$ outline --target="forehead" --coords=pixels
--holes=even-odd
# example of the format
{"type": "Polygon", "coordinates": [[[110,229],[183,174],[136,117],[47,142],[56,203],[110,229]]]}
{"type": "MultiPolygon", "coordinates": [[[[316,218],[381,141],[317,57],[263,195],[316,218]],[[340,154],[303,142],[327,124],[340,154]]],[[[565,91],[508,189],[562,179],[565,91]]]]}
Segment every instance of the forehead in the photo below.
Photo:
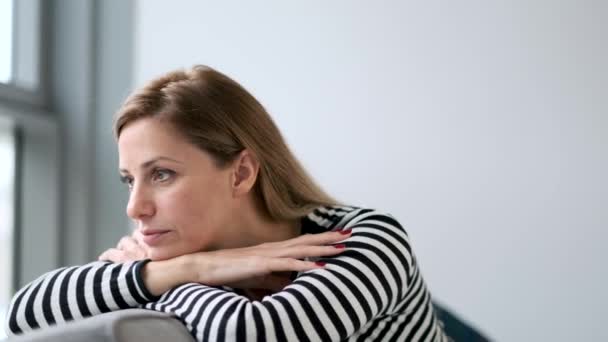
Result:
{"type": "Polygon", "coordinates": [[[187,141],[170,123],[154,118],[143,118],[130,123],[124,127],[118,140],[118,148],[120,163],[127,162],[131,160],[137,160],[154,158],[160,155],[169,156],[173,158],[186,158],[198,149],[187,141]]]}

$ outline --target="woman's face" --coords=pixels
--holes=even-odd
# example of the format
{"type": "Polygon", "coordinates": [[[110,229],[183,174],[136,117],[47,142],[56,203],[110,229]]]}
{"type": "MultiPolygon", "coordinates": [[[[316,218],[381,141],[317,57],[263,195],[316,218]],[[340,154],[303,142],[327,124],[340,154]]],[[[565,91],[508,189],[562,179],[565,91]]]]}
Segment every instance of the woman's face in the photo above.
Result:
{"type": "Polygon", "coordinates": [[[234,203],[231,188],[230,167],[224,170],[217,167],[209,154],[192,145],[174,129],[172,125],[155,118],[143,118],[130,123],[122,130],[118,143],[120,172],[122,180],[129,185],[130,193],[127,208],[127,215],[137,223],[137,228],[142,235],[150,258],[154,260],[161,260],[199,251],[219,249],[222,241],[227,238],[229,222],[234,203]]]}

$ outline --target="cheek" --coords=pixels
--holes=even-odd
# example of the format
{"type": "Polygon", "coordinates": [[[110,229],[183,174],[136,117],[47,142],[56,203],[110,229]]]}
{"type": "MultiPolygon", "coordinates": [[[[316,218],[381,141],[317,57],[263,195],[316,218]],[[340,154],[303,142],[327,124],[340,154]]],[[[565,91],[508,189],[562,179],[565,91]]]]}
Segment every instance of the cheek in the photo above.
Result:
{"type": "Polygon", "coordinates": [[[185,230],[191,226],[209,219],[210,215],[213,211],[211,207],[212,203],[208,199],[203,197],[188,189],[176,189],[176,191],[172,191],[165,194],[158,205],[158,213],[166,220],[171,229],[185,230]]]}
{"type": "Polygon", "coordinates": [[[195,191],[196,187],[192,186],[183,186],[167,193],[159,203],[159,214],[163,216],[163,221],[167,224],[168,228],[177,230],[181,242],[185,244],[202,244],[215,243],[215,240],[220,239],[222,228],[226,223],[226,219],[230,206],[229,200],[224,193],[217,191],[213,191],[199,192],[195,191]]]}

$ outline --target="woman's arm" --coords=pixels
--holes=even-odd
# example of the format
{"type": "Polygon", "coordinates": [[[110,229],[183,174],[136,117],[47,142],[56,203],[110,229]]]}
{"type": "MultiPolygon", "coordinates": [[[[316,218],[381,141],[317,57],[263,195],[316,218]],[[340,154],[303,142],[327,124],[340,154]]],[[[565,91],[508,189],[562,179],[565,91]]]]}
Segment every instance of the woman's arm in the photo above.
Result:
{"type": "MultiPolygon", "coordinates": [[[[196,283],[190,283],[179,286],[167,292],[157,302],[145,304],[145,308],[172,313],[181,319],[198,341],[228,340],[233,341],[278,340],[340,341],[354,334],[369,334],[376,329],[385,328],[367,324],[375,318],[408,310],[417,314],[415,325],[408,321],[401,322],[399,333],[405,331],[406,336],[421,336],[430,338],[442,332],[437,330],[432,310],[424,309],[430,305],[430,298],[417,271],[405,231],[392,217],[372,211],[363,210],[348,216],[340,225],[346,228],[352,228],[352,235],[344,242],[347,250],[335,256],[323,259],[327,264],[325,268],[305,272],[283,290],[260,301],[253,301],[231,292],[196,283]]],[[[395,333],[388,324],[386,329],[375,333],[384,336],[395,333]]]]}
{"type": "Polygon", "coordinates": [[[291,283],[286,277],[279,274],[286,272],[302,272],[324,267],[317,263],[300,259],[332,256],[344,252],[343,244],[334,245],[348,237],[349,232],[327,232],[320,234],[308,234],[287,240],[276,242],[269,242],[249,247],[217,250],[183,255],[177,258],[159,261],[153,261],[145,265],[142,269],[142,277],[147,288],[154,295],[160,295],[173,288],[184,283],[193,282],[211,286],[226,286],[234,288],[251,288],[279,290],[291,283]]]}
{"type": "Polygon", "coordinates": [[[268,243],[248,248],[211,252],[198,253],[197,259],[190,254],[163,261],[131,260],[142,255],[131,237],[123,238],[116,248],[109,249],[101,255],[100,259],[111,260],[94,262],[86,265],[63,268],[46,273],[23,288],[14,296],[8,312],[7,330],[10,335],[20,334],[26,331],[79,319],[106,312],[140,306],[159,297],[154,294],[161,294],[177,286],[190,281],[199,282],[214,286],[233,284],[246,287],[252,284],[268,285],[271,289],[284,282],[283,278],[272,276],[273,271],[297,271],[308,270],[319,267],[313,263],[294,259],[300,257],[333,255],[341,251],[329,246],[311,246],[310,243],[323,244],[338,241],[342,236],[334,232],[310,238],[300,237],[279,243],[268,243]]]}
{"type": "Polygon", "coordinates": [[[145,286],[141,277],[141,268],[146,264],[147,260],[122,263],[113,263],[101,261],[93,262],[85,265],[58,269],[44,274],[24,287],[13,297],[7,316],[7,332],[11,335],[19,334],[32,330],[115,310],[138,307],[156,298],[150,294],[145,286]]]}

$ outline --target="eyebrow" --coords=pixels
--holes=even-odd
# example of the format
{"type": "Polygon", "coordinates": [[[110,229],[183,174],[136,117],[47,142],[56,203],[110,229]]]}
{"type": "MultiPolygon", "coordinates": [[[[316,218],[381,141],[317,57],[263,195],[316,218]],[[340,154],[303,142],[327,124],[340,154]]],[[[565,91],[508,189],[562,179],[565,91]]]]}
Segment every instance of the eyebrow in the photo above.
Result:
{"type": "MultiPolygon", "coordinates": [[[[174,162],[179,164],[183,164],[183,163],[177,160],[168,157],[160,156],[147,161],[141,164],[140,168],[144,169],[148,168],[155,163],[161,160],[164,160],[174,162]]],[[[128,170],[124,169],[120,168],[122,169],[119,169],[120,173],[128,173],[128,170]]]]}

